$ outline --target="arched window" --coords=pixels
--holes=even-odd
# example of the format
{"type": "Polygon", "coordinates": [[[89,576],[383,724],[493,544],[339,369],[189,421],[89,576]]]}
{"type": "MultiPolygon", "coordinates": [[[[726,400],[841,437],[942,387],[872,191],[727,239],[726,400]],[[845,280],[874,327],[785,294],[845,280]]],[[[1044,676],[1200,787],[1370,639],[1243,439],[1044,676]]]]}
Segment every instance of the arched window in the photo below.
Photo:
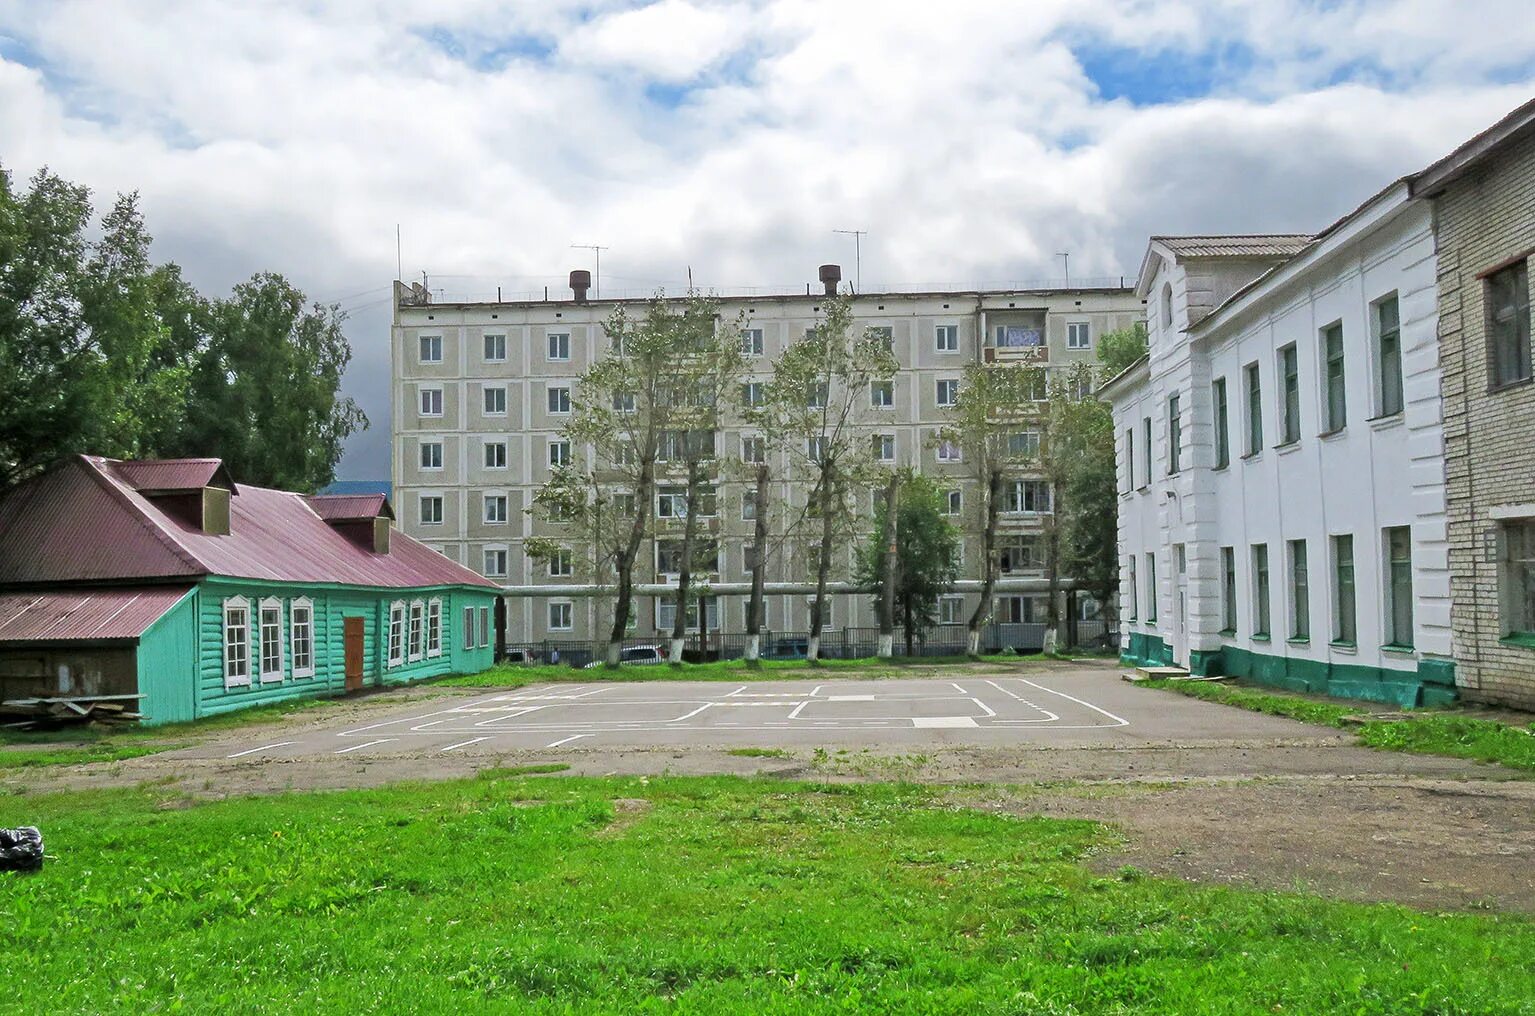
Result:
{"type": "Polygon", "coordinates": [[[1161,293],[1162,323],[1164,329],[1171,329],[1173,321],[1172,288],[1170,282],[1164,282],[1161,293]]]}

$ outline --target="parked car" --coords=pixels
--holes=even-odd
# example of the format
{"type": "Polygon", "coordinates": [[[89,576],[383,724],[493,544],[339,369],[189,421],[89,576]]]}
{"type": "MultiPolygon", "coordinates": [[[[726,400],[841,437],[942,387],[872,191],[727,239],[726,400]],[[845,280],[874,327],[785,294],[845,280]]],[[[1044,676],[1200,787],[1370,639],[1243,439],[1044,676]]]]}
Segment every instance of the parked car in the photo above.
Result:
{"type": "Polygon", "coordinates": [[[763,658],[781,660],[806,659],[808,652],[808,638],[780,638],[771,644],[763,658]]]}
{"type": "Polygon", "coordinates": [[[533,653],[529,650],[521,648],[508,648],[502,662],[508,664],[525,665],[534,663],[535,659],[533,653]]]}
{"type": "MultiPolygon", "coordinates": [[[[626,647],[620,650],[620,663],[634,665],[652,665],[666,662],[666,651],[662,647],[654,645],[626,647]]],[[[584,669],[600,668],[604,665],[604,660],[596,660],[585,665],[584,669]]]]}

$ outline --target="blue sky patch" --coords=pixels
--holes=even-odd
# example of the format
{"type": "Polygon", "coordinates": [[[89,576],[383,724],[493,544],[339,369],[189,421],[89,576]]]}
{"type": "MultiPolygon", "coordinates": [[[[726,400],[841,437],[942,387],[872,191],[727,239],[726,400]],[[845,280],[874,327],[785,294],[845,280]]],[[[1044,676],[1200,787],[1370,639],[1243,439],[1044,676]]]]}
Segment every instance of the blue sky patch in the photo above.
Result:
{"type": "Polygon", "coordinates": [[[534,35],[515,35],[498,37],[460,34],[441,26],[433,26],[414,31],[417,36],[448,57],[480,71],[490,72],[499,71],[513,61],[522,60],[541,63],[551,58],[557,48],[553,40],[534,35]]]}
{"type": "Polygon", "coordinates": [[[1090,45],[1073,47],[1073,52],[1084,72],[1105,100],[1124,99],[1138,106],[1175,102],[1206,96],[1246,74],[1254,65],[1256,57],[1248,47],[1239,43],[1228,43],[1218,48],[1200,53],[1172,50],[1155,52],[1126,47],[1090,45]]]}

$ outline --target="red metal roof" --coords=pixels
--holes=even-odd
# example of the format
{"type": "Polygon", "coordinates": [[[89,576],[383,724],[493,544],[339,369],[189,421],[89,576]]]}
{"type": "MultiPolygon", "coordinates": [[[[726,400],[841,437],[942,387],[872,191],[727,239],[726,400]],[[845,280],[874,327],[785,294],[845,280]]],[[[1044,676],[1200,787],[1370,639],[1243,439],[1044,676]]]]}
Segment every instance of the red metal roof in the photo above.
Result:
{"type": "Polygon", "coordinates": [[[238,493],[221,460],[216,458],[190,458],[182,459],[120,461],[111,462],[108,467],[129,486],[138,491],[169,491],[194,490],[211,485],[225,486],[238,493]]]}
{"type": "Polygon", "coordinates": [[[305,500],[320,517],[329,521],[370,519],[382,516],[391,519],[395,517],[385,495],[381,494],[348,495],[309,495],[305,500]]]}
{"type": "Polygon", "coordinates": [[[463,585],[496,588],[495,584],[396,530],[388,554],[377,554],[353,542],[320,517],[303,495],[242,484],[240,496],[231,499],[231,533],[212,536],[164,512],[120,477],[119,462],[82,455],[0,498],[0,585],[49,582],[97,582],[211,575],[276,581],[315,582],[384,587],[463,585]]]}
{"type": "Polygon", "coordinates": [[[136,639],[185,595],[191,588],[188,584],[132,588],[88,589],[0,594],[0,643],[31,642],[62,640],[115,640],[136,639]]]}

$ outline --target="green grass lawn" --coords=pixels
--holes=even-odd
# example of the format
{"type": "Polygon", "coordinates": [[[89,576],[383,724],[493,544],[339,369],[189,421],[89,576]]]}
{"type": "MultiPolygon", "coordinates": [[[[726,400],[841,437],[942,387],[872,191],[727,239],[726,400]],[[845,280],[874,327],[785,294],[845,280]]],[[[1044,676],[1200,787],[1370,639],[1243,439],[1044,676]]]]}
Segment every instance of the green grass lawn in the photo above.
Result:
{"type": "Polygon", "coordinates": [[[1172,691],[1199,699],[1323,725],[1355,730],[1366,745],[1379,749],[1431,754],[1497,763],[1520,770],[1535,771],[1535,723],[1521,726],[1463,715],[1453,710],[1428,710],[1403,718],[1369,719],[1362,723],[1352,722],[1370,715],[1360,707],[1290,695],[1280,695],[1219,683],[1159,680],[1138,682],[1136,686],[1172,691]]]}
{"type": "Polygon", "coordinates": [[[1093,823],[992,816],[946,804],[941,791],[900,784],[822,786],[724,778],[605,780],[528,776],[194,804],[146,790],[5,799],[7,820],[40,824],[54,859],[39,875],[0,877],[0,997],[15,1012],[675,1013],[1234,1014],[1535,1014],[1535,922],[1500,915],[1437,915],[1294,895],[1189,886],[1125,871],[1111,879],[1091,874],[1082,858],[1114,840],[1093,823]]]}

